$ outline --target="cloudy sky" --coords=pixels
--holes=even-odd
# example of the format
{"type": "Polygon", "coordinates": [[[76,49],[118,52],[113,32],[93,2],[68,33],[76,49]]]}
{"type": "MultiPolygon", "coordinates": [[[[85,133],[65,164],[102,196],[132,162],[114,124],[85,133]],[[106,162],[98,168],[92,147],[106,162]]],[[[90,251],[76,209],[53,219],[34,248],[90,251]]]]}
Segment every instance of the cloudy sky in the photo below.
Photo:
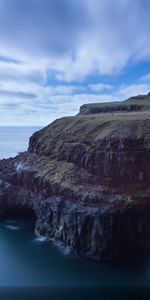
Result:
{"type": "Polygon", "coordinates": [[[77,113],[81,104],[91,102],[102,102],[123,100],[132,95],[150,92],[150,0],[144,0],[30,0],[0,0],[0,125],[44,125],[57,118],[67,115],[73,115],[77,113]]]}

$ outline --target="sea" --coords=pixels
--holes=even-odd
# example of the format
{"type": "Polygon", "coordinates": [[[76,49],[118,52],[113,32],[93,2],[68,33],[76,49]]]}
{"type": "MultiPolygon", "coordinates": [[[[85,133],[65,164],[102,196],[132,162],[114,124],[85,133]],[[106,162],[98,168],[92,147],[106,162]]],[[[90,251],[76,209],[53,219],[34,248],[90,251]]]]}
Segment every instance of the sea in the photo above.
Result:
{"type": "MultiPolygon", "coordinates": [[[[37,292],[41,288],[43,293],[44,290],[49,289],[63,296],[59,299],[66,299],[63,295],[63,291],[71,291],[72,299],[78,290],[80,295],[84,292],[87,300],[90,293],[100,290],[101,298],[106,293],[109,299],[117,299],[113,296],[113,291],[123,291],[122,300],[126,292],[133,289],[137,291],[141,288],[150,288],[150,255],[135,256],[131,259],[127,258],[124,260],[109,262],[100,262],[67,255],[60,249],[51,243],[46,241],[44,237],[39,238],[35,236],[34,227],[35,222],[34,218],[21,217],[21,218],[10,217],[4,220],[0,220],[0,295],[2,290],[8,291],[14,288],[15,291],[20,288],[24,290],[30,288],[37,292]]],[[[18,153],[27,150],[29,138],[34,132],[40,129],[40,127],[0,127],[0,159],[14,157],[18,153]]],[[[76,299],[80,299],[79,295],[76,299]]]]}

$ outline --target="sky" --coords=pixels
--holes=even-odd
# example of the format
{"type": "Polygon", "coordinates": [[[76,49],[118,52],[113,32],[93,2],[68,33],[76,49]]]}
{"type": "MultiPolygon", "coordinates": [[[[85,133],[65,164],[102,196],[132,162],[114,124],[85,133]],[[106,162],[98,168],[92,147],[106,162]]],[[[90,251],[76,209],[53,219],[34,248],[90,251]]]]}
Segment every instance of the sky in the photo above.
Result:
{"type": "Polygon", "coordinates": [[[0,125],[45,125],[60,117],[77,114],[81,105],[87,103],[103,102],[124,100],[131,96],[139,94],[147,94],[150,90],[150,0],[144,0],[30,0],[0,0],[0,125]]]}

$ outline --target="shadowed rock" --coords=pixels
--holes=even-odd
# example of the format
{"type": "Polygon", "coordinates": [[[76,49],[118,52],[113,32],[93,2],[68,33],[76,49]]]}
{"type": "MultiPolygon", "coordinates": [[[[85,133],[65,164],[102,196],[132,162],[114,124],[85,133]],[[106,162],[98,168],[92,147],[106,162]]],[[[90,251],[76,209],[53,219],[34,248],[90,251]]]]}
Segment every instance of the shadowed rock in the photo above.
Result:
{"type": "MultiPolygon", "coordinates": [[[[25,209],[33,210],[37,218],[35,229],[35,233],[44,235],[50,240],[64,247],[67,252],[94,259],[111,259],[132,254],[140,250],[150,249],[150,240],[149,236],[150,228],[150,171],[150,112],[147,108],[149,101],[149,96],[137,96],[127,100],[128,105],[136,106],[135,111],[131,110],[124,111],[125,105],[123,101],[116,105],[110,103],[103,107],[111,108],[115,106],[117,110],[112,112],[100,112],[96,114],[80,115],[73,117],[66,117],[55,121],[46,127],[31,136],[28,151],[12,159],[0,161],[0,212],[2,217],[12,210],[25,209]],[[144,105],[142,109],[138,110],[137,105],[144,105]],[[123,109],[118,110],[118,105],[123,109]]],[[[96,105],[102,107],[102,103],[96,105]]]]}

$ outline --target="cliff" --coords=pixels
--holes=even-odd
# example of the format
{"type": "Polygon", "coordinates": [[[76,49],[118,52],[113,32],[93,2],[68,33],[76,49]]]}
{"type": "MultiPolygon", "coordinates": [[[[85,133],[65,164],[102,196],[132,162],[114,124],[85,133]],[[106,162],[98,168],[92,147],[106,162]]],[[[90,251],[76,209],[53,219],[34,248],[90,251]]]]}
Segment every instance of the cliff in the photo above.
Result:
{"type": "Polygon", "coordinates": [[[150,190],[149,186],[150,180],[150,112],[149,108],[150,98],[149,95],[130,98],[126,102],[103,104],[92,104],[87,106],[95,110],[84,114],[82,105],[79,115],[72,117],[66,117],[55,121],[35,134],[30,138],[28,151],[21,154],[14,158],[0,161],[0,216],[6,216],[9,212],[30,209],[36,214],[37,220],[35,226],[35,232],[46,236],[51,241],[64,248],[67,252],[94,259],[111,259],[132,254],[138,251],[150,249],[150,240],[149,236],[150,228],[150,190]],[[125,111],[124,107],[131,107],[125,111]],[[143,108],[137,109],[137,105],[143,108]]]}
{"type": "Polygon", "coordinates": [[[92,114],[101,113],[112,112],[110,113],[122,111],[123,112],[136,112],[141,111],[150,110],[150,93],[147,94],[149,95],[140,95],[131,97],[128,99],[124,101],[119,102],[103,103],[99,103],[85,104],[80,107],[80,114],[92,114]]]}

